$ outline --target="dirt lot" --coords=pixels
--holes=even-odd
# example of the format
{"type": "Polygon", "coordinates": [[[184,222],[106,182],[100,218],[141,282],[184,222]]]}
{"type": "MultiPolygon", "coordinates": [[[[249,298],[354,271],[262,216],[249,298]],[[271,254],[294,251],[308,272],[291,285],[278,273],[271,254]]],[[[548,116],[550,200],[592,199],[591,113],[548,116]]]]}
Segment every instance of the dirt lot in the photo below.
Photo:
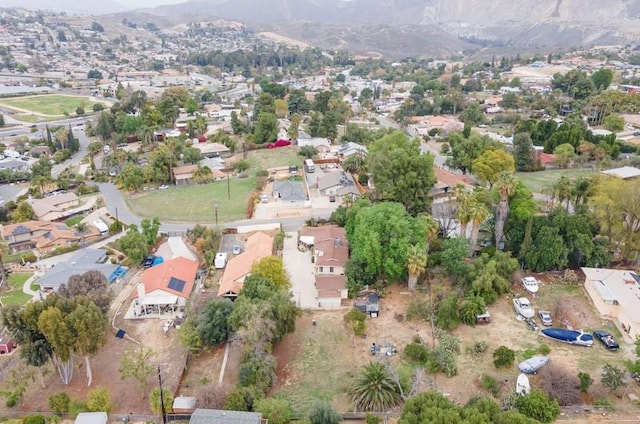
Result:
{"type": "MultiPolygon", "coordinates": [[[[278,393],[292,400],[298,412],[305,412],[314,399],[329,399],[338,411],[349,411],[353,408],[344,392],[352,380],[357,367],[373,359],[369,350],[373,341],[379,346],[394,346],[400,353],[416,334],[431,345],[431,328],[426,322],[403,320],[411,295],[398,286],[392,286],[382,301],[380,317],[367,319],[367,338],[354,338],[343,325],[343,317],[347,310],[306,313],[297,323],[296,332],[286,337],[276,348],[275,353],[278,358],[278,382],[272,393],[278,393]]],[[[535,351],[544,343],[552,349],[549,355],[552,362],[576,372],[580,370],[591,374],[596,381],[605,362],[622,366],[623,357],[631,352],[631,346],[624,346],[622,353],[607,352],[597,341],[592,348],[576,347],[550,340],[530,330],[524,322],[518,320],[513,310],[511,296],[505,296],[491,306],[491,324],[473,327],[462,325],[453,333],[461,339],[461,354],[457,357],[458,375],[448,379],[442,374],[429,375],[427,386],[447,394],[452,400],[464,404],[471,398],[484,393],[478,380],[484,373],[491,375],[500,383],[503,396],[513,391],[518,372],[516,367],[498,371],[493,365],[491,354],[498,346],[505,345],[517,351],[517,361],[524,360],[525,351],[535,351]],[[489,348],[480,359],[464,352],[476,341],[482,340],[489,342],[489,348]]],[[[558,286],[542,284],[539,294],[533,301],[534,308],[552,310],[557,298],[566,306],[568,320],[576,328],[592,329],[606,328],[615,333],[606,321],[600,320],[584,295],[581,286],[558,286]]],[[[402,354],[387,357],[394,366],[403,364],[402,354]]],[[[634,383],[629,390],[640,393],[634,383]]],[[[514,286],[515,295],[521,295],[519,288],[514,286]]]]}

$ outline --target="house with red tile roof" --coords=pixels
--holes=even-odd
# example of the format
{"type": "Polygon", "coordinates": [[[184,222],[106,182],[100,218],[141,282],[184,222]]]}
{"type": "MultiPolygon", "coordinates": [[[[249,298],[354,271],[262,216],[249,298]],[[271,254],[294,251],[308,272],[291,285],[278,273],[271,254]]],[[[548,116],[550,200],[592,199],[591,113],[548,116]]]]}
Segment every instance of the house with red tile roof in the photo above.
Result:
{"type": "Polygon", "coordinates": [[[474,183],[473,179],[469,176],[464,174],[457,174],[440,167],[434,167],[434,171],[437,181],[431,191],[431,194],[434,199],[438,198],[449,197],[451,193],[457,185],[462,185],[469,188],[473,187],[474,183]]]}
{"type": "Polygon", "coordinates": [[[133,296],[135,317],[143,317],[149,315],[161,315],[167,313],[183,312],[194,285],[198,269],[198,262],[184,257],[178,257],[169,260],[145,270],[133,296]]]}
{"type": "Polygon", "coordinates": [[[274,238],[263,232],[256,232],[248,237],[244,251],[238,255],[235,256],[228,261],[221,279],[218,293],[218,297],[226,297],[231,299],[235,299],[243,288],[244,280],[250,275],[253,265],[262,259],[273,254],[274,238]]]}

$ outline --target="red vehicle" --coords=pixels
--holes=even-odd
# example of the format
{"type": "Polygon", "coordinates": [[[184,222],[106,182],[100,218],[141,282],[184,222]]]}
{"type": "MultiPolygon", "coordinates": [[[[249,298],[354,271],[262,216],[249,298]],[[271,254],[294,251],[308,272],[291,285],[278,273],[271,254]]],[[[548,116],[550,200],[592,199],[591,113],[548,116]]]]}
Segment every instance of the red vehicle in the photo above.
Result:
{"type": "Polygon", "coordinates": [[[282,147],[289,146],[291,145],[291,142],[288,140],[280,139],[275,142],[271,143],[267,146],[270,150],[271,149],[282,147]]]}

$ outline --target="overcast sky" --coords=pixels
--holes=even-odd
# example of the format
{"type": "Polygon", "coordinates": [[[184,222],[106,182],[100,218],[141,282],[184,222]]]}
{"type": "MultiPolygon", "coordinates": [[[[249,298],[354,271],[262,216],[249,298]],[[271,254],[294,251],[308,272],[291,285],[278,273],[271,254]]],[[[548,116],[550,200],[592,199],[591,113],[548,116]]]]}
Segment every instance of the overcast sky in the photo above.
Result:
{"type": "MultiPolygon", "coordinates": [[[[149,7],[153,7],[165,4],[169,4],[182,3],[187,0],[114,0],[117,2],[131,8],[149,7]]],[[[80,1],[87,1],[85,0],[77,0],[80,1]]]]}

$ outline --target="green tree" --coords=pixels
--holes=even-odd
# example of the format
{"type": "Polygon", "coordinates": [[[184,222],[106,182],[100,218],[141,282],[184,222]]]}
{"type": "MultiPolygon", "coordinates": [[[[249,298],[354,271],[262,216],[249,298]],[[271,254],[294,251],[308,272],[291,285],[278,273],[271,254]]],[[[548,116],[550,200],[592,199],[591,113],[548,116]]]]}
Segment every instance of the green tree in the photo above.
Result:
{"type": "Polygon", "coordinates": [[[616,113],[611,113],[605,117],[603,125],[604,128],[612,132],[620,132],[624,130],[625,121],[623,117],[616,113]]]}
{"type": "Polygon", "coordinates": [[[437,323],[438,327],[447,330],[452,330],[456,328],[460,322],[458,300],[458,296],[455,294],[450,294],[439,303],[437,311],[437,323]]]}
{"type": "Polygon", "coordinates": [[[555,163],[561,168],[567,168],[577,156],[575,152],[574,146],[568,143],[564,143],[556,147],[553,153],[555,156],[555,163]]]}
{"type": "Polygon", "coordinates": [[[0,113],[0,128],[5,126],[6,125],[5,122],[4,115],[0,113]]]}
{"type": "Polygon", "coordinates": [[[112,295],[109,284],[106,278],[101,272],[92,270],[81,274],[72,275],[66,283],[61,285],[58,291],[60,297],[68,299],[73,299],[78,296],[85,296],[98,307],[103,314],[107,315],[112,299],[112,295]]]}
{"type": "Polygon", "coordinates": [[[477,316],[485,313],[487,309],[485,301],[482,297],[478,296],[471,296],[466,298],[460,307],[459,316],[461,322],[467,325],[475,326],[477,322],[477,316]]]}
{"type": "Polygon", "coordinates": [[[557,401],[549,399],[547,395],[540,391],[534,388],[529,395],[519,396],[516,398],[515,405],[518,411],[526,416],[544,423],[548,423],[553,422],[560,413],[560,408],[557,401]]]}
{"type": "Polygon", "coordinates": [[[99,114],[98,119],[95,130],[97,135],[98,135],[105,141],[110,139],[113,131],[112,115],[111,112],[104,111],[99,114]]]}
{"type": "Polygon", "coordinates": [[[109,413],[111,409],[111,399],[109,393],[106,388],[101,387],[90,390],[87,397],[87,409],[91,412],[104,412],[109,413]]]}
{"type": "Polygon", "coordinates": [[[474,102],[460,114],[460,121],[468,125],[472,126],[476,126],[484,123],[484,114],[480,107],[480,105],[476,102],[474,102]]]}
{"type": "Polygon", "coordinates": [[[334,410],[330,403],[326,402],[318,402],[314,403],[309,413],[308,417],[311,424],[338,424],[341,422],[341,418],[339,414],[334,410]]]}
{"type": "Polygon", "coordinates": [[[402,402],[398,386],[395,382],[384,364],[379,362],[369,362],[360,369],[353,384],[349,390],[349,394],[357,409],[364,411],[384,412],[402,402]]]}
{"type": "Polygon", "coordinates": [[[139,263],[147,256],[149,247],[145,236],[140,232],[135,224],[128,227],[127,234],[120,239],[120,247],[122,252],[128,257],[131,262],[135,264],[139,263]]]}
{"type": "Polygon", "coordinates": [[[155,354],[150,347],[140,345],[126,351],[121,359],[119,371],[121,379],[133,379],[136,383],[143,399],[145,398],[148,390],[148,379],[156,372],[151,361],[155,354]]]}
{"type": "Polygon", "coordinates": [[[291,284],[287,271],[285,268],[281,257],[271,256],[267,256],[252,266],[251,274],[263,277],[275,286],[286,289],[290,288],[291,284]]]}
{"type": "Polygon", "coordinates": [[[517,171],[532,171],[537,168],[535,159],[534,158],[534,152],[533,143],[529,134],[527,133],[518,133],[514,135],[513,144],[513,153],[515,161],[515,167],[517,171]]]}
{"type": "Polygon", "coordinates": [[[515,171],[515,165],[513,156],[503,150],[487,150],[472,162],[472,173],[481,180],[489,185],[489,188],[491,188],[500,174],[504,172],[511,173],[515,171]]]}
{"type": "Polygon", "coordinates": [[[173,395],[169,389],[163,386],[162,393],[162,397],[161,394],[160,389],[156,387],[151,391],[149,399],[151,410],[157,415],[161,416],[165,415],[171,411],[173,402],[173,395]],[[164,409],[163,411],[162,405],[164,405],[164,409]]]}
{"type": "Polygon", "coordinates": [[[447,161],[447,166],[461,170],[465,174],[471,170],[473,161],[477,158],[489,147],[501,149],[500,143],[492,141],[488,136],[471,135],[468,139],[458,132],[454,132],[449,134],[444,141],[448,143],[451,148],[451,154],[447,161]]]}
{"type": "Polygon", "coordinates": [[[272,142],[276,140],[278,135],[278,122],[277,117],[274,113],[262,112],[259,116],[255,129],[254,134],[254,139],[257,144],[263,144],[272,142]]]}
{"type": "Polygon", "coordinates": [[[254,411],[261,413],[264,419],[268,420],[269,423],[276,424],[288,424],[291,420],[292,414],[292,410],[291,406],[287,400],[281,398],[271,397],[269,398],[263,398],[256,401],[254,405],[254,411]]]}
{"type": "Polygon", "coordinates": [[[418,277],[425,272],[427,263],[427,251],[421,246],[413,245],[408,248],[407,255],[408,288],[412,291],[416,289],[418,277]]]}
{"type": "Polygon", "coordinates": [[[215,346],[224,344],[228,339],[231,334],[231,328],[228,320],[233,308],[233,304],[229,299],[211,299],[199,314],[197,326],[197,331],[201,342],[207,345],[213,345],[215,346]]]}
{"type": "Polygon", "coordinates": [[[318,153],[317,149],[315,147],[311,146],[302,146],[299,151],[299,155],[300,155],[307,159],[311,159],[315,157],[318,153]]]}
{"type": "Polygon", "coordinates": [[[609,86],[613,80],[614,75],[611,69],[602,68],[591,75],[591,79],[596,89],[601,90],[606,90],[609,86]]]}
{"type": "Polygon", "coordinates": [[[141,231],[146,241],[148,246],[155,246],[158,236],[158,232],[160,227],[160,222],[158,218],[154,217],[151,221],[145,218],[141,222],[141,231]]]}
{"type": "Polygon", "coordinates": [[[560,234],[558,228],[547,226],[543,226],[538,231],[531,246],[524,256],[525,266],[535,272],[541,272],[564,267],[567,263],[568,251],[560,234]]]}
{"type": "Polygon", "coordinates": [[[590,374],[581,371],[579,372],[578,372],[577,376],[579,380],[579,384],[580,392],[585,393],[587,393],[589,389],[593,382],[593,380],[590,374]]]}
{"type": "Polygon", "coordinates": [[[439,255],[439,259],[441,264],[449,274],[451,277],[461,277],[466,270],[466,266],[464,262],[464,258],[468,257],[469,251],[469,243],[464,237],[456,237],[444,240],[442,244],[442,251],[439,255]]]}
{"type": "Polygon", "coordinates": [[[515,351],[512,350],[505,346],[499,346],[493,353],[493,363],[496,368],[503,368],[511,366],[515,360],[515,351]]]}
{"type": "Polygon", "coordinates": [[[608,363],[604,364],[601,374],[601,382],[603,386],[607,388],[612,392],[614,392],[623,387],[627,387],[627,383],[624,380],[625,373],[623,369],[614,365],[608,363]]]}
{"type": "Polygon", "coordinates": [[[418,140],[410,141],[404,133],[398,131],[383,137],[372,144],[368,157],[369,168],[375,180],[376,196],[379,200],[401,203],[411,215],[416,215],[429,210],[431,202],[430,192],[436,181],[433,169],[433,157],[429,154],[421,154],[418,140]]]}

